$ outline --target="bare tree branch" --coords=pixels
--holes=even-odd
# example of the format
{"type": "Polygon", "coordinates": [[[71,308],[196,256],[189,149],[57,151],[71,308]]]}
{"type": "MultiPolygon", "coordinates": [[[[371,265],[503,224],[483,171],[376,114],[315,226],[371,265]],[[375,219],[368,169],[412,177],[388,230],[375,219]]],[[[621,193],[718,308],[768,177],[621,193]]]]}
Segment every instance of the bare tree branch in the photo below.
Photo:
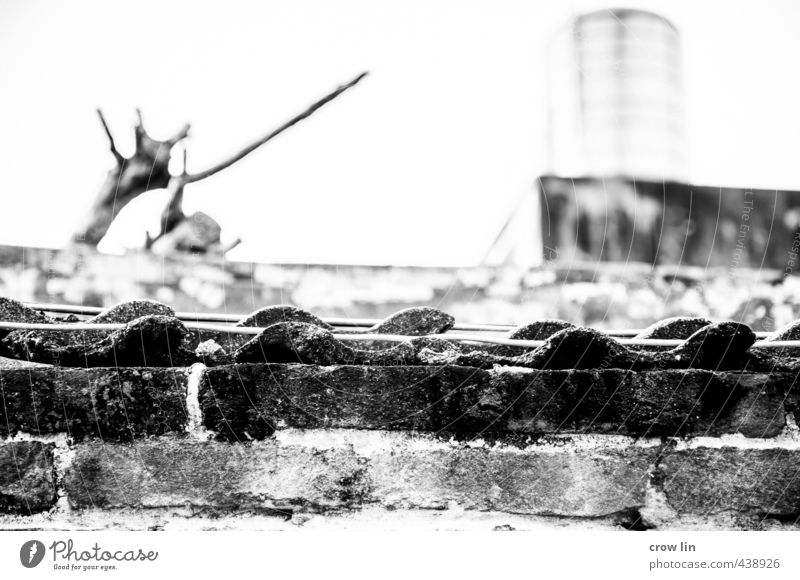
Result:
{"type": "Polygon", "coordinates": [[[187,175],[188,171],[187,170],[187,149],[185,145],[183,146],[182,159],[182,170],[181,175],[187,175]]]}
{"type": "Polygon", "coordinates": [[[237,238],[226,246],[223,247],[222,252],[224,254],[226,254],[235,248],[242,243],[242,239],[238,237],[237,238]]]}
{"type": "Polygon", "coordinates": [[[98,107],[97,112],[98,116],[108,138],[111,152],[114,156],[118,164],[122,164],[124,157],[120,154],[115,145],[115,141],[102,111],[98,107]]]}
{"type": "Polygon", "coordinates": [[[141,150],[145,141],[148,137],[147,133],[144,127],[142,114],[141,109],[137,107],[135,110],[137,119],[137,122],[134,128],[135,134],[135,138],[136,150],[137,152],[141,150]]]}
{"type": "Polygon", "coordinates": [[[166,140],[165,143],[171,147],[173,146],[187,137],[188,137],[190,131],[191,125],[187,123],[172,137],[166,140]]]}
{"type": "MultiPolygon", "coordinates": [[[[160,231],[153,237],[148,234],[145,241],[147,247],[176,229],[187,230],[187,218],[182,209],[184,189],[187,184],[209,177],[237,162],[284,131],[310,116],[319,109],[361,81],[368,73],[364,72],[346,84],[341,86],[310,106],[303,112],[259,140],[247,146],[228,159],[200,173],[189,174],[186,167],[186,151],[184,147],[183,168],[178,175],[170,175],[169,168],[172,147],[188,136],[190,129],[188,124],[183,127],[172,137],[162,142],[150,136],[145,129],[141,109],[136,109],[137,123],[135,127],[136,149],[132,156],[125,158],[117,150],[109,128],[100,109],[98,114],[108,137],[111,150],[117,160],[117,165],[110,171],[80,227],[72,237],[75,242],[96,246],[101,241],[121,209],[143,192],[164,187],[168,188],[169,198],[161,217],[160,231]]],[[[201,227],[196,228],[203,236],[214,235],[219,226],[213,219],[200,212],[196,212],[206,218],[201,227]]]]}
{"type": "Polygon", "coordinates": [[[162,212],[161,219],[161,227],[156,239],[164,235],[174,228],[179,223],[184,220],[186,216],[182,208],[184,190],[186,183],[182,176],[173,176],[170,180],[167,187],[169,195],[167,204],[162,212]]]}
{"type": "Polygon", "coordinates": [[[294,125],[310,116],[319,109],[361,81],[368,73],[365,71],[346,84],[341,86],[312,105],[302,113],[293,118],[261,139],[247,146],[226,160],[204,171],[194,174],[185,175],[185,179],[187,183],[195,182],[211,176],[237,162],[281,133],[294,125]]]}
{"type": "MultiPolygon", "coordinates": [[[[123,158],[118,152],[114,155],[118,162],[109,172],[93,203],[82,220],[79,227],[73,236],[74,242],[97,246],[107,232],[119,212],[130,202],[145,191],[167,187],[172,179],[169,170],[172,145],[171,141],[159,141],[149,136],[144,129],[141,111],[137,110],[138,123],[135,128],[136,148],[131,157],[123,158]]],[[[102,113],[97,111],[113,147],[112,152],[117,151],[102,113]]],[[[182,129],[173,139],[182,139],[188,132],[188,126],[182,129]]]]}

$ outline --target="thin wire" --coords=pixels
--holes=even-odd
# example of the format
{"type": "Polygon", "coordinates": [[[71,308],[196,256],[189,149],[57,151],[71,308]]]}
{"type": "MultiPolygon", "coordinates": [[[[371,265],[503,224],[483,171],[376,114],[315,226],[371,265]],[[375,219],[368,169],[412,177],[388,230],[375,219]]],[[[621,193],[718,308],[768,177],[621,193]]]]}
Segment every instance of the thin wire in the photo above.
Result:
{"type": "MultiPolygon", "coordinates": [[[[96,315],[104,312],[108,308],[59,304],[35,303],[24,303],[27,307],[36,310],[59,313],[73,314],[96,315]]],[[[206,322],[225,322],[236,323],[246,318],[249,314],[206,313],[186,312],[176,312],[175,317],[183,321],[206,322]]],[[[385,319],[361,318],[321,318],[322,321],[333,326],[359,328],[371,328],[381,323],[385,319]]],[[[518,326],[505,324],[489,324],[455,323],[451,330],[456,331],[507,332],[518,328],[518,326]]],[[[601,331],[610,336],[632,338],[644,331],[640,329],[605,329],[601,331]]],[[[757,338],[767,338],[771,332],[755,332],[757,338]]]]}
{"type": "MultiPolygon", "coordinates": [[[[23,303],[31,309],[57,313],[73,314],[96,315],[108,309],[98,307],[62,304],[31,303],[23,303]]],[[[182,320],[201,322],[227,322],[236,323],[246,318],[249,314],[206,313],[186,312],[176,312],[175,317],[182,320]]],[[[333,326],[370,328],[384,321],[383,319],[361,318],[322,318],[323,322],[333,326]]],[[[452,329],[459,330],[504,332],[517,328],[511,325],[493,324],[482,324],[456,323],[452,329]]]]}
{"type": "MultiPolygon", "coordinates": [[[[0,329],[17,330],[39,330],[63,332],[70,331],[111,331],[123,329],[128,325],[121,323],[71,323],[61,324],[12,322],[0,321],[0,329]]],[[[425,337],[460,341],[533,348],[545,345],[545,340],[523,340],[474,334],[462,334],[454,333],[429,335],[425,337]]],[[[232,334],[253,335],[259,334],[266,328],[260,327],[241,327],[193,322],[184,322],[185,328],[232,334]]],[[[341,334],[333,333],[333,337],[341,342],[372,341],[405,342],[417,337],[405,335],[387,334],[341,334]]],[[[686,340],[678,339],[617,339],[618,344],[633,346],[656,346],[673,347],[683,345],[686,340]]],[[[761,348],[775,348],[800,347],[800,341],[757,341],[751,346],[761,348]]]]}
{"type": "MultiPolygon", "coordinates": [[[[64,331],[113,331],[125,328],[128,324],[120,323],[96,323],[88,322],[59,324],[57,323],[21,323],[0,321],[0,329],[27,330],[64,331]]],[[[200,330],[207,330],[217,332],[224,332],[232,334],[249,334],[256,335],[265,329],[256,327],[237,327],[229,325],[220,325],[190,322],[183,322],[185,327],[200,330]]]]}

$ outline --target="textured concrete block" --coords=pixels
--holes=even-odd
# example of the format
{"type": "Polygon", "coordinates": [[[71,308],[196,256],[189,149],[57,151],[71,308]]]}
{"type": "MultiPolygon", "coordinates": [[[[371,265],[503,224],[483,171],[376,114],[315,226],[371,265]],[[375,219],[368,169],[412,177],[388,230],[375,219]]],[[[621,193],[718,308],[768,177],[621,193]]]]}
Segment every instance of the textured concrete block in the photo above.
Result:
{"type": "Polygon", "coordinates": [[[389,367],[241,364],[208,369],[200,387],[200,399],[206,427],[228,440],[260,439],[281,427],[324,428],[401,429],[469,434],[490,432],[543,433],[610,433],[650,436],[712,435],[738,432],[750,437],[772,437],[785,427],[786,386],[794,380],[785,373],[765,374],[741,373],[716,373],[703,370],[635,372],[618,369],[596,370],[532,371],[518,368],[485,370],[456,366],[427,367],[421,366],[389,367]]]}
{"type": "Polygon", "coordinates": [[[104,368],[84,369],[44,367],[5,369],[0,372],[0,394],[4,403],[0,409],[0,437],[25,432],[36,435],[64,432],[77,439],[89,436],[121,440],[147,435],[154,435],[182,431],[187,421],[185,401],[187,374],[184,368],[104,368]]]}
{"type": "Polygon", "coordinates": [[[669,505],[680,514],[689,513],[703,515],[712,515],[724,512],[734,512],[759,516],[772,516],[796,519],[800,514],[800,450],[775,448],[767,449],[747,449],[724,447],[720,448],[697,448],[667,453],[659,465],[657,480],[665,492],[669,505]]]}
{"type": "Polygon", "coordinates": [[[473,510],[542,515],[603,516],[643,506],[649,470],[658,448],[633,446],[620,449],[478,447],[452,444],[424,437],[376,432],[357,432],[358,446],[325,432],[315,431],[319,445],[283,443],[273,440],[243,444],[192,441],[187,439],[157,439],[125,445],[80,444],[64,481],[71,506],[78,508],[159,508],[177,506],[216,510],[280,510],[290,512],[323,512],[375,506],[386,508],[437,509],[456,507],[473,510]]]}
{"type": "Polygon", "coordinates": [[[373,493],[383,504],[391,507],[444,509],[452,502],[462,508],[526,514],[544,514],[595,517],[637,508],[644,504],[650,461],[655,454],[652,450],[630,448],[623,451],[608,450],[549,452],[485,449],[408,450],[382,455],[373,459],[370,467],[375,486],[373,493]]]}
{"type": "Polygon", "coordinates": [[[748,437],[772,437],[781,432],[786,423],[784,403],[787,390],[794,380],[792,373],[752,373],[730,372],[720,373],[702,370],[658,371],[633,375],[633,398],[619,403],[621,407],[629,409],[629,416],[626,422],[626,431],[634,435],[657,436],[717,435],[728,433],[740,433],[748,437]]]}
{"type": "Polygon", "coordinates": [[[0,443],[0,513],[26,515],[50,509],[57,501],[53,463],[53,444],[28,441],[0,443]]]}
{"type": "Polygon", "coordinates": [[[303,506],[313,509],[338,508],[360,504],[368,488],[365,479],[363,460],[347,449],[322,452],[303,447],[281,447],[273,441],[259,442],[248,445],[190,441],[186,439],[156,439],[125,445],[106,445],[99,443],[85,443],[78,446],[74,460],[67,472],[64,483],[71,506],[81,508],[193,506],[198,508],[288,510],[303,506]]]}
{"type": "Polygon", "coordinates": [[[393,367],[291,365],[273,364],[240,364],[210,369],[205,373],[200,389],[200,402],[206,427],[216,431],[224,438],[234,440],[266,437],[279,427],[318,428],[410,429],[426,431],[449,430],[478,430],[489,427],[502,411],[502,403],[497,396],[488,371],[463,367],[444,367],[438,368],[417,366],[393,367]]]}

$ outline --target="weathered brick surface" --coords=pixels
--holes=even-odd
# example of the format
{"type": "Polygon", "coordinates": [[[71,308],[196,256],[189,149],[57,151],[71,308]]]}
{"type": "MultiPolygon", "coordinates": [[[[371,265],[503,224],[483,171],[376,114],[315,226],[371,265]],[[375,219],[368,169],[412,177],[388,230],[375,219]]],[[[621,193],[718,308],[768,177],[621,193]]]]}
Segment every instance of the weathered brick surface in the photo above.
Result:
{"type": "Polygon", "coordinates": [[[508,387],[511,382],[524,382],[521,393],[512,406],[507,424],[509,430],[614,433],[644,436],[716,435],[727,433],[740,433],[749,437],[773,437],[785,427],[785,387],[792,379],[785,374],[716,373],[701,370],[637,372],[612,369],[603,371],[555,371],[524,374],[504,373],[503,380],[506,389],[516,392],[519,388],[508,387]]]}
{"type": "Polygon", "coordinates": [[[303,445],[281,444],[273,440],[245,445],[213,442],[193,442],[185,439],[153,440],[126,445],[82,444],[64,482],[72,507],[93,508],[193,506],[214,509],[263,509],[311,512],[376,506],[390,508],[443,509],[453,504],[471,510],[492,510],[524,514],[558,514],[594,517],[636,508],[644,503],[648,469],[656,453],[655,448],[633,447],[618,451],[598,450],[589,454],[565,450],[475,448],[407,438],[387,447],[359,451],[348,444],[320,449],[303,445]]]}
{"type": "Polygon", "coordinates": [[[14,435],[20,431],[36,435],[64,432],[77,439],[87,436],[123,440],[146,435],[153,435],[182,431],[187,421],[185,401],[187,374],[184,368],[105,368],[83,369],[47,367],[0,369],[0,396],[3,404],[0,408],[0,436],[14,435]]]}
{"type": "Polygon", "coordinates": [[[345,366],[321,367],[312,365],[240,364],[210,369],[206,372],[200,391],[200,399],[206,427],[219,432],[221,437],[232,439],[263,438],[280,426],[311,428],[325,427],[391,429],[409,429],[431,431],[446,429],[478,431],[489,426],[503,409],[489,372],[467,367],[425,367],[419,366],[389,367],[345,366]]]}
{"type": "Polygon", "coordinates": [[[466,509],[491,510],[513,513],[566,515],[596,517],[642,506],[645,500],[645,488],[648,480],[647,469],[656,451],[631,447],[623,451],[599,450],[590,453],[554,452],[484,449],[402,451],[380,455],[371,461],[371,472],[376,483],[373,493],[385,505],[402,508],[446,508],[451,501],[466,509]]]}
{"type": "Polygon", "coordinates": [[[410,366],[384,367],[259,364],[242,364],[208,369],[199,392],[206,426],[225,439],[238,440],[266,437],[279,427],[326,428],[407,429],[461,433],[498,432],[544,433],[615,433],[645,436],[713,435],[738,432],[750,437],[772,437],[785,427],[785,400],[793,379],[789,374],[716,373],[702,370],[678,371],[630,372],[619,369],[575,371],[532,371],[521,369],[496,369],[489,371],[457,366],[428,367],[410,366]]]}
{"type": "Polygon", "coordinates": [[[699,370],[682,371],[658,371],[637,374],[633,380],[633,397],[618,406],[631,410],[625,426],[629,434],[657,436],[718,435],[728,433],[740,433],[748,437],[771,437],[777,435],[786,425],[784,403],[793,380],[792,373],[776,373],[772,374],[728,372],[721,373],[699,370]]]}
{"type": "Polygon", "coordinates": [[[26,515],[48,510],[56,503],[55,478],[53,464],[53,444],[29,441],[0,443],[0,513],[26,515]]]}
{"type": "Polygon", "coordinates": [[[764,449],[722,448],[698,448],[667,453],[659,465],[657,480],[665,492],[669,505],[679,513],[692,513],[700,515],[713,515],[725,511],[762,516],[775,516],[793,519],[800,516],[800,451],[780,448],[764,449]]]}
{"type": "Polygon", "coordinates": [[[186,506],[209,507],[224,509],[291,509],[296,506],[341,507],[361,503],[366,489],[363,479],[363,461],[348,450],[336,450],[322,453],[308,448],[282,447],[271,441],[250,445],[195,442],[184,439],[158,439],[123,445],[84,444],[78,447],[75,458],[66,475],[64,484],[71,506],[81,508],[186,506]]]}

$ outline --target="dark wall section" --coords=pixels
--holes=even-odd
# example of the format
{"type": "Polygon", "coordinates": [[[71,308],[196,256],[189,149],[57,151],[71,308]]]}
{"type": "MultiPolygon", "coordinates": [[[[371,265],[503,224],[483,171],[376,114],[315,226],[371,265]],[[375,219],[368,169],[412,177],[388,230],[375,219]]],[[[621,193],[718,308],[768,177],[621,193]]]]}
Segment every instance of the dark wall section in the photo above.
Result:
{"type": "Polygon", "coordinates": [[[567,178],[544,176],[539,181],[542,212],[542,232],[546,259],[564,261],[630,261],[660,264],[734,268],[741,267],[793,270],[800,245],[800,191],[790,191],[701,186],[679,183],[590,178],[567,178]]]}

